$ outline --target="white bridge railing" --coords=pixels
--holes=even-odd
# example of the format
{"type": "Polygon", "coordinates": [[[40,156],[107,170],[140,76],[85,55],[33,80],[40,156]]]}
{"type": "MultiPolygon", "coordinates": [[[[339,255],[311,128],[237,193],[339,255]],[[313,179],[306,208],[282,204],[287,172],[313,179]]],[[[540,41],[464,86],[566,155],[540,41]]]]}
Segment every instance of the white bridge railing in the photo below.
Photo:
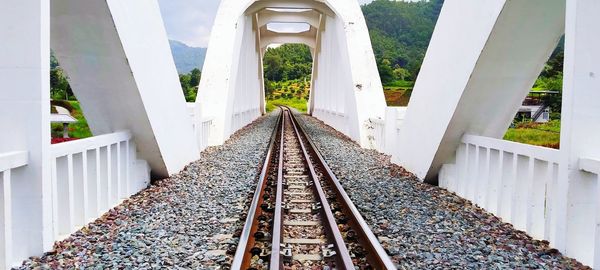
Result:
{"type": "Polygon", "coordinates": [[[600,236],[600,180],[600,160],[591,158],[579,158],[577,165],[573,168],[560,159],[562,150],[558,150],[472,135],[464,135],[455,155],[455,164],[444,164],[439,174],[439,185],[472,202],[515,226],[517,229],[525,231],[534,238],[547,240],[554,244],[557,239],[574,239],[567,242],[566,255],[574,257],[596,267],[600,267],[600,241],[595,240],[600,236]],[[565,174],[581,174],[581,178],[576,178],[570,182],[561,182],[565,174]]]}
{"type": "Polygon", "coordinates": [[[368,128],[370,131],[369,140],[371,144],[371,148],[376,150],[380,152],[385,152],[386,135],[385,124],[386,124],[384,119],[369,118],[368,128]]]}
{"type": "Polygon", "coordinates": [[[315,108],[313,112],[313,115],[320,119],[327,124],[337,130],[343,133],[347,133],[347,118],[345,114],[341,112],[330,110],[315,108]]]}
{"type": "Polygon", "coordinates": [[[455,164],[445,164],[440,172],[439,178],[440,186],[454,192],[458,195],[471,201],[490,212],[513,224],[517,229],[525,231],[537,239],[549,239],[552,226],[551,213],[553,209],[558,177],[559,150],[523,144],[485,137],[469,135],[465,135],[457,151],[455,164]]]}
{"type": "Polygon", "coordinates": [[[380,152],[392,155],[395,147],[395,143],[398,139],[399,132],[406,113],[406,107],[387,107],[386,110],[385,119],[370,118],[367,123],[368,129],[370,130],[369,139],[372,148],[380,152]]]}
{"type": "Polygon", "coordinates": [[[59,240],[72,233],[89,222],[97,218],[123,200],[143,189],[149,184],[149,168],[145,161],[137,160],[135,146],[130,132],[125,131],[58,144],[51,145],[52,170],[53,225],[55,239],[59,240]]]}
{"type": "Polygon", "coordinates": [[[12,152],[0,154],[0,268],[10,268],[9,261],[12,256],[11,251],[13,249],[12,230],[13,226],[12,217],[12,204],[11,177],[11,171],[28,164],[28,153],[24,151],[22,152],[12,152]]]}
{"type": "Polygon", "coordinates": [[[249,124],[256,119],[261,115],[260,109],[258,108],[251,108],[253,109],[248,109],[241,111],[235,112],[232,116],[231,129],[231,131],[232,135],[236,131],[244,127],[249,124]]]}
{"type": "Polygon", "coordinates": [[[199,121],[200,122],[194,123],[193,124],[193,130],[195,135],[197,139],[198,145],[201,151],[205,150],[208,146],[208,141],[210,136],[214,118],[204,118],[199,121]]]}
{"type": "Polygon", "coordinates": [[[199,147],[199,151],[204,151],[209,145],[209,140],[214,124],[214,117],[206,117],[202,118],[198,109],[198,104],[191,102],[187,104],[188,112],[192,120],[192,124],[194,133],[197,140],[197,143],[199,147]]]}

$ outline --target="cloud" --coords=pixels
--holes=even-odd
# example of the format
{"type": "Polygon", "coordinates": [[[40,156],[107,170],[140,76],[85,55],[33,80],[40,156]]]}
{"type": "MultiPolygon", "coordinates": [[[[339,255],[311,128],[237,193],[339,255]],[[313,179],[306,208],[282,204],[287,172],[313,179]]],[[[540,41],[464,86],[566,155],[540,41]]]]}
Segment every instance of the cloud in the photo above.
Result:
{"type": "MultiPolygon", "coordinates": [[[[207,47],[209,40],[211,31],[220,1],[221,0],[158,0],[169,39],[180,41],[194,47],[207,47]]],[[[371,2],[373,0],[359,0],[359,4],[363,4],[371,2]]]]}

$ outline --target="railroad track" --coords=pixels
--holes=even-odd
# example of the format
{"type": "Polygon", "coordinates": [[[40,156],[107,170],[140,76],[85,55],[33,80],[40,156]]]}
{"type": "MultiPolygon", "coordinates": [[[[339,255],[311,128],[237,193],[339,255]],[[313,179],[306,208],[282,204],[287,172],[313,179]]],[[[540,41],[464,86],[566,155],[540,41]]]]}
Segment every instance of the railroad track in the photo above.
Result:
{"type": "Polygon", "coordinates": [[[363,219],[335,176],[302,128],[289,108],[281,107],[281,112],[277,127],[274,131],[258,183],[232,264],[230,269],[255,270],[270,269],[396,269],[386,253],[363,219]]]}

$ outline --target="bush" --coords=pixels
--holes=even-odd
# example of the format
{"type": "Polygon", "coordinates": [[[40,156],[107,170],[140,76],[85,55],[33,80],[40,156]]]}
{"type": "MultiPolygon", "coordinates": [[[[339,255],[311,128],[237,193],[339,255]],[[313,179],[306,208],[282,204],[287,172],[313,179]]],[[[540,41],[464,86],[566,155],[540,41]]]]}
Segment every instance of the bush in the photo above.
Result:
{"type": "Polygon", "coordinates": [[[68,110],[69,112],[69,113],[73,114],[75,110],[74,106],[69,101],[63,100],[51,100],[51,106],[57,106],[62,107],[68,110]]]}

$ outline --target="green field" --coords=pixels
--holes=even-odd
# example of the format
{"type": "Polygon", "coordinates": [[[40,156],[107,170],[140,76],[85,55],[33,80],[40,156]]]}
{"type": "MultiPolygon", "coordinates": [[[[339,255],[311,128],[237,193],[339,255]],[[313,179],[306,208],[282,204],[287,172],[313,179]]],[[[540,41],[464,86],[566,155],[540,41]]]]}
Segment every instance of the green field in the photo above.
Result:
{"type": "Polygon", "coordinates": [[[306,113],[307,111],[307,100],[294,98],[292,99],[282,99],[268,100],[266,106],[266,112],[270,112],[274,110],[279,106],[286,106],[294,108],[301,112],[306,113]]]}
{"type": "Polygon", "coordinates": [[[518,124],[513,128],[509,128],[504,137],[505,140],[527,144],[540,146],[558,149],[560,146],[560,128],[561,124],[560,120],[553,120],[545,124],[531,123],[522,123],[518,124]]]}
{"type": "Polygon", "coordinates": [[[289,81],[271,82],[268,88],[266,110],[267,112],[271,112],[278,106],[288,106],[297,109],[302,112],[307,112],[307,103],[309,98],[310,86],[310,82],[303,80],[287,80],[289,81]]]}

